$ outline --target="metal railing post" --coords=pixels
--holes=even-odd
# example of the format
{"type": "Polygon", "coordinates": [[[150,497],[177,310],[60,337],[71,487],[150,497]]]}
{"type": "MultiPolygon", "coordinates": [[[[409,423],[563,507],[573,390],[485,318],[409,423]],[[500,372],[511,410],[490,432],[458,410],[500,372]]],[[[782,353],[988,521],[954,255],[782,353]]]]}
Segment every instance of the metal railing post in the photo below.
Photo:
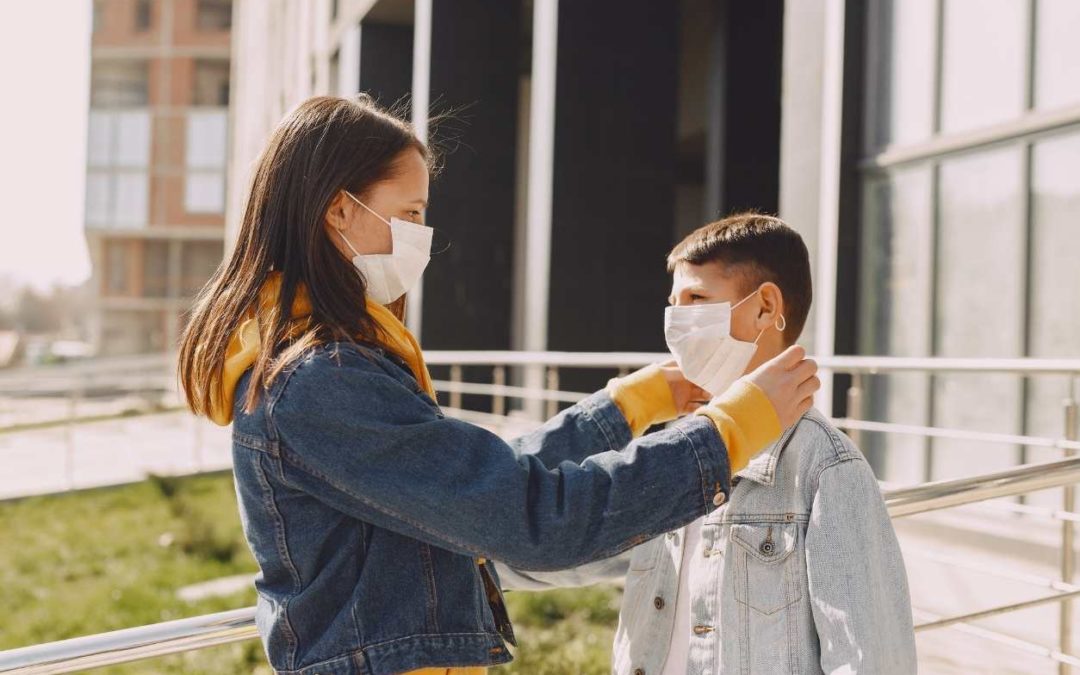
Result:
{"type": "Polygon", "coordinates": [[[78,406],[82,391],[85,387],[81,381],[69,391],[67,423],[65,427],[65,447],[64,470],[65,490],[71,490],[75,488],[74,464],[75,444],[75,428],[78,412],[78,406]]]}
{"type": "MultiPolygon", "coordinates": [[[[557,367],[552,366],[547,368],[546,381],[546,389],[553,392],[559,390],[559,372],[557,367]]],[[[555,416],[558,412],[558,401],[550,397],[546,403],[545,419],[549,419],[555,416]]]]}
{"type": "MultiPolygon", "coordinates": [[[[852,380],[847,392],[847,417],[854,420],[862,420],[864,417],[864,400],[863,373],[853,373],[852,380]]],[[[856,446],[862,447],[862,434],[861,430],[855,429],[847,429],[846,432],[856,446]]]]}
{"type": "MultiPolygon", "coordinates": [[[[494,415],[505,416],[506,412],[506,397],[501,393],[497,393],[493,398],[492,411],[494,415]]],[[[500,365],[493,368],[493,384],[498,387],[502,387],[506,385],[506,370],[505,366],[500,365]]]]}
{"type": "MultiPolygon", "coordinates": [[[[463,370],[461,365],[452,365],[450,369],[450,381],[456,385],[463,381],[463,370]]],[[[461,392],[457,390],[450,391],[450,407],[456,409],[461,409],[462,405],[462,396],[461,392]]]]}
{"type": "MultiPolygon", "coordinates": [[[[1063,583],[1071,584],[1074,578],[1075,560],[1075,531],[1073,522],[1065,519],[1062,524],[1061,578],[1063,583]]],[[[1064,419],[1064,436],[1066,440],[1075,441],[1080,439],[1080,411],[1077,400],[1077,378],[1070,378],[1070,395],[1063,401],[1064,419]]],[[[1064,654],[1070,654],[1072,649],[1072,600],[1063,600],[1060,604],[1059,635],[1059,651],[1064,654]]],[[[1063,487],[1063,512],[1070,513],[1074,511],[1076,504],[1076,485],[1070,484],[1063,487]]],[[[1069,675],[1072,667],[1062,662],[1059,666],[1059,675],[1069,675]]],[[[1066,457],[1076,456],[1076,449],[1065,449],[1064,453],[1066,457]]]]}

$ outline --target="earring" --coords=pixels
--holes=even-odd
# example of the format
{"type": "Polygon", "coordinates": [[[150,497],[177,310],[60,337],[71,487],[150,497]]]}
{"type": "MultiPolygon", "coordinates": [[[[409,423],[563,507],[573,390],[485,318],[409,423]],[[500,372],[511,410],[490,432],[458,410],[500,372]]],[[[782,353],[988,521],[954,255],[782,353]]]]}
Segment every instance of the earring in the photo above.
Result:
{"type": "Polygon", "coordinates": [[[774,327],[780,332],[783,332],[786,328],[786,318],[782,315],[780,315],[779,319],[774,323],[774,327]]]}

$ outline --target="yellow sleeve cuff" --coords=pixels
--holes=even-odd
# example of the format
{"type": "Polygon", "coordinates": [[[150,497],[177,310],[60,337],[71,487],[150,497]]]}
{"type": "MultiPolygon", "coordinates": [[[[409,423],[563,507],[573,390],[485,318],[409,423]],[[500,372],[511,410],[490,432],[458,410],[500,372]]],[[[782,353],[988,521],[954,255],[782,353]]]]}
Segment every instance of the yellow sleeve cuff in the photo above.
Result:
{"type": "Polygon", "coordinates": [[[646,431],[650,426],[675,419],[678,415],[673,395],[661,368],[657,365],[650,365],[625,377],[612,379],[607,386],[607,391],[627,421],[634,437],[638,437],[646,431]]]}
{"type": "Polygon", "coordinates": [[[740,380],[719,397],[697,411],[701,415],[708,417],[713,421],[727,449],[732,475],[746,467],[752,457],[778,438],[783,431],[777,414],[771,402],[762,390],[751,382],[740,380]]]}

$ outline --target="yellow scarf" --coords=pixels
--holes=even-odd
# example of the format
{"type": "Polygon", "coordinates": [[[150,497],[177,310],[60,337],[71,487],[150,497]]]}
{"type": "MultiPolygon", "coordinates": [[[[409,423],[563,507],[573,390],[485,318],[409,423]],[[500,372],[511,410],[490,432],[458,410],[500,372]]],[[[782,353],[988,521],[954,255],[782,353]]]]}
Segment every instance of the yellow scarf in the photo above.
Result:
{"type": "MultiPolygon", "coordinates": [[[[232,423],[235,387],[243,373],[255,363],[261,348],[261,336],[259,322],[259,312],[252,310],[229,340],[219,385],[214,388],[213,403],[209,416],[212,421],[223,426],[232,423]]],[[[416,339],[398,318],[384,306],[368,299],[366,306],[369,313],[381,330],[385,347],[403,360],[410,368],[422,388],[434,398],[435,391],[419,345],[416,339]]],[[[280,291],[281,282],[280,273],[273,272],[260,292],[259,308],[269,308],[276,305],[280,291]]],[[[297,289],[290,316],[302,325],[311,315],[311,305],[305,288],[301,287],[297,289]]]]}

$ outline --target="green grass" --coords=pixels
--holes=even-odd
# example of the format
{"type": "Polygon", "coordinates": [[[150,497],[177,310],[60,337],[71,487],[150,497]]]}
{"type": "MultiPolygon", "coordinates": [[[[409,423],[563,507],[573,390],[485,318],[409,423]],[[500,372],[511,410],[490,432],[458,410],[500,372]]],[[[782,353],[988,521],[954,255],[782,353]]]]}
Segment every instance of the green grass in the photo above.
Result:
{"type": "MultiPolygon", "coordinates": [[[[254,591],[187,603],[175,595],[185,585],[257,570],[242,536],[230,474],[214,474],[186,478],[161,478],[131,485],[0,503],[0,650],[248,606],[255,602],[254,591]]],[[[511,593],[506,597],[520,643],[514,664],[494,670],[500,675],[591,675],[609,672],[609,652],[617,613],[618,591],[609,587],[533,593],[511,593]]],[[[270,673],[258,641],[240,643],[92,671],[97,674],[204,673],[270,673]]]]}

